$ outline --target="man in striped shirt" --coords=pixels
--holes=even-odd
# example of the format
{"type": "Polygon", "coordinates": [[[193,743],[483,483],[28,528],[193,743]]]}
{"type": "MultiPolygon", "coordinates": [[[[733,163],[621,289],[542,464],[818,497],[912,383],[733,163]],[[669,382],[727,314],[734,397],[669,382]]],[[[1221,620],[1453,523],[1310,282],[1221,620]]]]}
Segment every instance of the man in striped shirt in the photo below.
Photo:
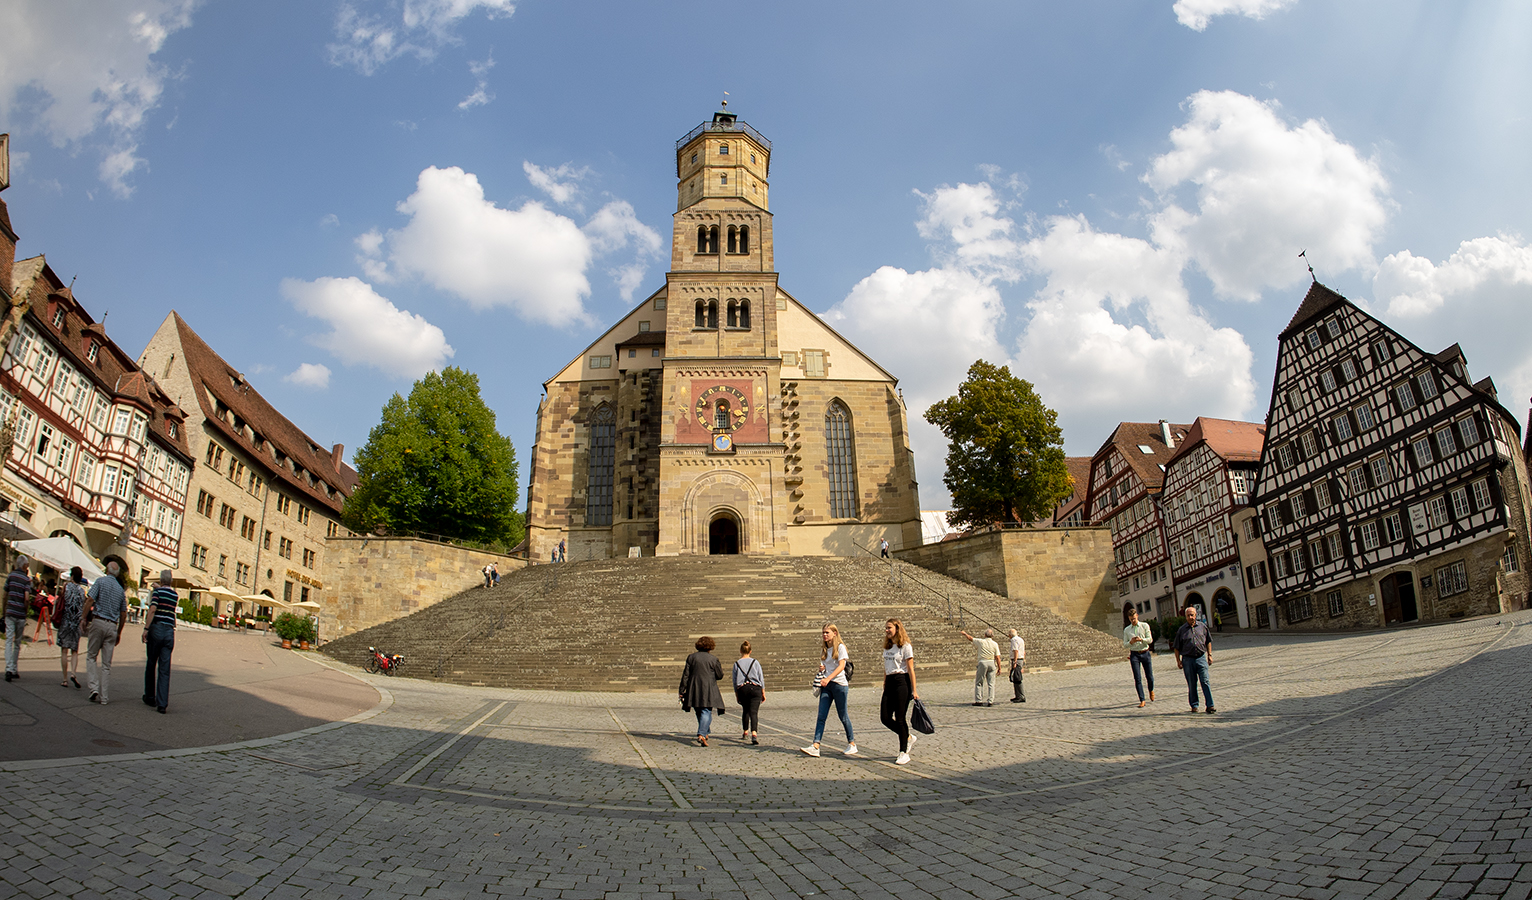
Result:
{"type": "Polygon", "coordinates": [[[5,636],[5,681],[9,682],[19,677],[18,666],[20,644],[26,628],[28,601],[33,589],[32,579],[27,575],[28,560],[24,557],[18,557],[6,582],[6,594],[4,604],[5,636]]]}
{"type": "Polygon", "coordinates": [[[173,588],[173,573],[167,569],[160,573],[159,582],[150,595],[149,612],[143,634],[143,641],[147,646],[147,659],[143,703],[157,707],[158,713],[167,713],[172,651],[173,653],[178,596],[173,588]]]}

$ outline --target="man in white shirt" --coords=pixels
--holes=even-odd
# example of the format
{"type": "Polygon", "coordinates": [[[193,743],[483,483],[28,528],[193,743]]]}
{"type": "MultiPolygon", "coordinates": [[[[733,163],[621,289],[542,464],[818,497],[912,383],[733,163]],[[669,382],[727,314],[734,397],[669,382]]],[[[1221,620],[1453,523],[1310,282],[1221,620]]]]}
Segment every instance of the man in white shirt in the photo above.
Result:
{"type": "Polygon", "coordinates": [[[1011,666],[1010,679],[1013,686],[1014,696],[1010,702],[1017,703],[1027,702],[1024,695],[1023,681],[1025,654],[1025,642],[1019,635],[1016,629],[1010,629],[1011,666]]]}

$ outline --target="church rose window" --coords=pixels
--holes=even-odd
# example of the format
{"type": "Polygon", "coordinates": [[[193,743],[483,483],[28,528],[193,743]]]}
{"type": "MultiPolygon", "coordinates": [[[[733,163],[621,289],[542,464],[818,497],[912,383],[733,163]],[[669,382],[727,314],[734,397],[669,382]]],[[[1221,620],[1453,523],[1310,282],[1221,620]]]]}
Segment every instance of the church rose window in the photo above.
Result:
{"type": "Polygon", "coordinates": [[[853,518],[857,515],[856,502],[854,442],[850,413],[839,400],[832,402],[826,416],[827,464],[829,483],[830,514],[832,518],[853,518]]]}
{"type": "Polygon", "coordinates": [[[613,512],[613,482],[615,451],[615,414],[610,404],[602,404],[595,411],[592,417],[588,472],[587,507],[585,520],[587,525],[611,525],[613,512]]]}

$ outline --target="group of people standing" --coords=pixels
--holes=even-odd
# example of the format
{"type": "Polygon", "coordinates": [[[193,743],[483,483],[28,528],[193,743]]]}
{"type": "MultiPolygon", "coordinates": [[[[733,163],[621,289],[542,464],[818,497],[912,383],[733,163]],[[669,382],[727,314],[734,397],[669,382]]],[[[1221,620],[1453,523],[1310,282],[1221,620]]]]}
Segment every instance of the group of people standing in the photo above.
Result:
{"type": "MultiPolygon", "coordinates": [[[[82,689],[78,674],[80,640],[86,640],[86,671],[91,703],[107,705],[113,656],[127,622],[126,593],[119,563],[110,561],[104,574],[87,587],[82,568],[73,566],[63,589],[46,611],[38,614],[50,616],[60,653],[61,686],[82,689]]],[[[151,593],[142,639],[148,649],[143,702],[167,713],[170,669],[178,602],[171,570],[163,570],[157,587],[151,593]]],[[[28,599],[39,587],[28,573],[28,560],[24,557],[17,559],[5,582],[5,682],[21,678],[18,666],[21,644],[26,626],[28,599]]]]}
{"type": "MultiPolygon", "coordinates": [[[[885,623],[883,663],[885,674],[879,720],[899,737],[899,752],[895,764],[904,765],[910,761],[909,751],[917,737],[909,728],[907,715],[911,702],[918,699],[913,647],[901,620],[891,619],[885,623]]],[[[846,756],[860,756],[848,709],[849,679],[853,671],[848,653],[837,626],[827,622],[821,630],[822,652],[812,683],[819,702],[813,742],[800,752],[818,758],[830,709],[834,705],[847,739],[846,756]]],[[[697,744],[707,747],[713,715],[726,709],[717,683],[724,678],[721,664],[712,652],[717,644],[710,636],[697,639],[695,652],[687,657],[678,690],[683,711],[695,712],[697,720],[697,744]]],[[[758,745],[759,709],[765,693],[765,678],[760,662],[752,656],[750,641],[741,643],[740,656],[733,668],[732,678],[736,699],[743,709],[742,740],[758,745]]]]}
{"type": "MultiPolygon", "coordinates": [[[[1188,685],[1190,712],[1199,713],[1199,686],[1207,714],[1216,713],[1210,686],[1209,672],[1212,661],[1212,635],[1205,622],[1199,622],[1197,608],[1189,605],[1184,611],[1186,619],[1170,642],[1177,666],[1181,669],[1188,685]]],[[[1136,608],[1130,603],[1124,605],[1122,643],[1128,652],[1140,709],[1154,700],[1153,651],[1154,638],[1150,626],[1140,620],[1136,608]],[[1145,689],[1146,680],[1148,692],[1146,700],[1145,689]]]]}

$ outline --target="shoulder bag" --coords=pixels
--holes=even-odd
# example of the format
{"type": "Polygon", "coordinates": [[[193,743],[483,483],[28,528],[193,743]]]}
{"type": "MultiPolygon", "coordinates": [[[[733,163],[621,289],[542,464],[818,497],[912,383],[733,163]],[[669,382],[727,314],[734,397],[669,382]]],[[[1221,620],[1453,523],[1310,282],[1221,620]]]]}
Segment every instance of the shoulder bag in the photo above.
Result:
{"type": "Polygon", "coordinates": [[[933,733],[936,729],[923,702],[917,698],[913,702],[913,707],[910,719],[910,726],[920,733],[928,735],[933,733]]]}

